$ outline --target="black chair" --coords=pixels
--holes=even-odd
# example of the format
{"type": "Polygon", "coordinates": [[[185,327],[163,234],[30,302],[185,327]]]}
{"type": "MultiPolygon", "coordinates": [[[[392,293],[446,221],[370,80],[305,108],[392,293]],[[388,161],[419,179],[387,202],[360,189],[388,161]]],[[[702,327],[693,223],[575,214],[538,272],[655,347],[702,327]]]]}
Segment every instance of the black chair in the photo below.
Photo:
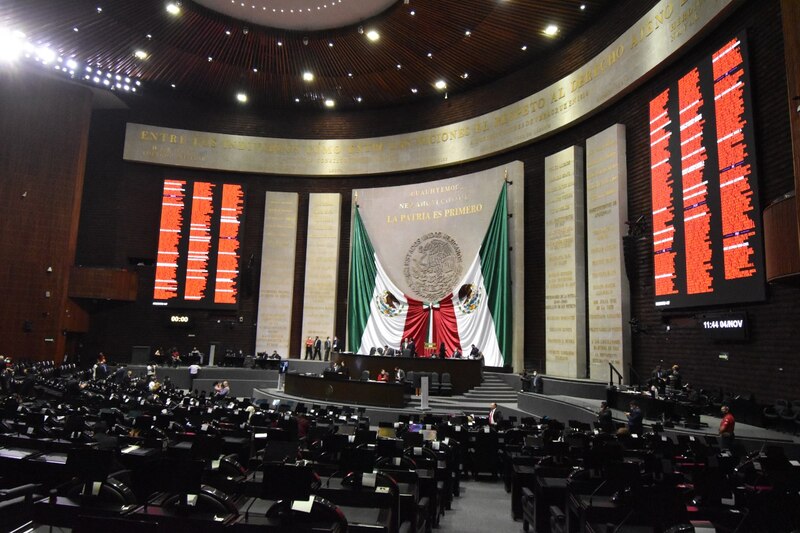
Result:
{"type": "Polygon", "coordinates": [[[788,401],[784,399],[776,399],[772,406],[768,406],[763,409],[763,414],[765,425],[776,425],[780,420],[783,413],[789,409],[788,401]]]}
{"type": "Polygon", "coordinates": [[[437,372],[431,372],[429,375],[429,395],[440,395],[440,389],[439,376],[437,372]]]}
{"type": "Polygon", "coordinates": [[[370,378],[370,374],[369,370],[363,370],[361,374],[361,381],[369,381],[370,378]]]}
{"type": "Polygon", "coordinates": [[[451,396],[453,388],[451,381],[451,374],[448,372],[444,372],[441,376],[440,391],[440,395],[445,396],[451,396]]]}

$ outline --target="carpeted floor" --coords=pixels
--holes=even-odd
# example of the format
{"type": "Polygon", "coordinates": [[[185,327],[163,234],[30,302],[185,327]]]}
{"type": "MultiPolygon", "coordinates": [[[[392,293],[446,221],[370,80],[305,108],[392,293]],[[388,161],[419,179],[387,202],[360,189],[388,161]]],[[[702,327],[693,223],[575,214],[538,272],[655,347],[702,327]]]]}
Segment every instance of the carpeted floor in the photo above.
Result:
{"type": "Polygon", "coordinates": [[[453,500],[452,509],[441,518],[440,527],[436,531],[440,533],[501,533],[522,532],[522,521],[515,522],[512,518],[511,511],[511,495],[506,493],[502,480],[488,480],[469,480],[461,482],[461,496],[453,500]]]}

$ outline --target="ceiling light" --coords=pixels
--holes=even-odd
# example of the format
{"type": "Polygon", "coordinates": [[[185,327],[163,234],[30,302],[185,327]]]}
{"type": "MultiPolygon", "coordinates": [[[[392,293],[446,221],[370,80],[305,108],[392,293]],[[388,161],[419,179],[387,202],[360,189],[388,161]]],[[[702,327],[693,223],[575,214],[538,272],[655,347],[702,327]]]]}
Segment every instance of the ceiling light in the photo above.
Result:
{"type": "Polygon", "coordinates": [[[176,88],[176,84],[172,83],[174,84],[171,84],[172,89],[173,88],[176,88]]]}
{"type": "Polygon", "coordinates": [[[146,37],[146,39],[150,40],[152,39],[152,35],[151,34],[147,34],[146,37]]]}
{"type": "Polygon", "coordinates": [[[208,62],[212,62],[213,61],[213,57],[212,56],[208,56],[208,62]]]}
{"type": "Polygon", "coordinates": [[[79,32],[79,28],[78,27],[74,27],[73,30],[75,32],[79,32]]]}
{"type": "Polygon", "coordinates": [[[329,42],[328,45],[329,47],[333,47],[334,45],[334,43],[333,42],[329,42]]]}
{"type": "Polygon", "coordinates": [[[402,69],[402,65],[398,63],[396,66],[397,70],[398,70],[402,69]]]}
{"type": "Polygon", "coordinates": [[[469,77],[469,73],[465,72],[460,76],[463,79],[467,79],[469,77]]]}
{"type": "Polygon", "coordinates": [[[48,63],[55,60],[56,56],[55,52],[46,46],[41,46],[37,51],[37,56],[41,59],[43,63],[48,63]]]}
{"type": "Polygon", "coordinates": [[[433,55],[432,52],[428,52],[427,55],[428,58],[432,58],[433,55]]]}
{"type": "Polygon", "coordinates": [[[174,2],[170,2],[166,4],[166,9],[169,14],[177,16],[179,13],[180,15],[181,9],[179,3],[174,2]]]}
{"type": "Polygon", "coordinates": [[[148,58],[148,54],[145,51],[141,50],[136,50],[134,53],[135,57],[139,59],[144,60],[148,58]]]}
{"type": "Polygon", "coordinates": [[[277,41],[277,46],[279,46],[279,47],[283,45],[282,41],[277,41]]]}
{"type": "Polygon", "coordinates": [[[470,30],[466,30],[465,32],[465,36],[467,37],[471,36],[471,32],[470,30]]]}
{"type": "Polygon", "coordinates": [[[241,103],[246,103],[248,100],[248,98],[246,94],[241,92],[238,92],[236,96],[237,101],[241,103]]]}
{"type": "Polygon", "coordinates": [[[349,78],[353,78],[353,74],[352,72],[348,72],[348,76],[349,78]]]}
{"type": "Polygon", "coordinates": [[[300,99],[299,98],[295,98],[295,102],[298,103],[300,102],[300,99]]]}
{"type": "Polygon", "coordinates": [[[411,10],[410,13],[411,16],[414,16],[415,14],[415,10],[411,10]]]}
{"type": "Polygon", "coordinates": [[[366,35],[369,40],[375,42],[373,41],[377,41],[380,37],[379,33],[375,30],[369,30],[366,35]]]}
{"type": "Polygon", "coordinates": [[[436,89],[441,90],[445,89],[447,86],[446,82],[443,80],[437,80],[434,85],[436,89]]]}
{"type": "Polygon", "coordinates": [[[302,76],[304,81],[308,81],[309,82],[314,80],[314,76],[312,72],[307,71],[305,72],[304,72],[302,76]]]}
{"type": "Polygon", "coordinates": [[[544,31],[545,35],[551,36],[555,36],[559,31],[559,27],[553,24],[551,24],[546,27],[544,31]]]}
{"type": "Polygon", "coordinates": [[[17,59],[21,55],[24,48],[24,42],[19,33],[12,33],[7,30],[0,30],[0,61],[7,62],[11,62],[17,59]]]}
{"type": "Polygon", "coordinates": [[[75,60],[71,59],[70,58],[67,62],[67,67],[73,70],[77,69],[78,65],[78,64],[75,60]]]}
{"type": "Polygon", "coordinates": [[[356,96],[356,101],[360,103],[361,101],[362,103],[362,97],[358,96],[357,98],[356,96]]]}
{"type": "Polygon", "coordinates": [[[254,67],[253,70],[254,73],[257,73],[258,71],[258,69],[254,67]]]}
{"type": "Polygon", "coordinates": [[[521,48],[522,51],[526,51],[527,49],[527,45],[522,45],[521,48]]]}
{"type": "Polygon", "coordinates": [[[101,13],[103,11],[102,8],[103,7],[98,6],[96,9],[97,13],[101,13]]]}
{"type": "Polygon", "coordinates": [[[418,90],[417,88],[411,88],[412,95],[413,94],[417,94],[418,90]]]}
{"type": "Polygon", "coordinates": [[[586,5],[585,4],[581,4],[580,8],[581,10],[585,10],[586,9],[586,5]]]}
{"type": "Polygon", "coordinates": [[[226,36],[230,36],[231,35],[231,31],[229,30],[225,30],[225,32],[226,36]]]}
{"type": "Polygon", "coordinates": [[[326,99],[324,103],[325,106],[329,108],[333,108],[335,105],[335,101],[331,99],[326,99]]]}

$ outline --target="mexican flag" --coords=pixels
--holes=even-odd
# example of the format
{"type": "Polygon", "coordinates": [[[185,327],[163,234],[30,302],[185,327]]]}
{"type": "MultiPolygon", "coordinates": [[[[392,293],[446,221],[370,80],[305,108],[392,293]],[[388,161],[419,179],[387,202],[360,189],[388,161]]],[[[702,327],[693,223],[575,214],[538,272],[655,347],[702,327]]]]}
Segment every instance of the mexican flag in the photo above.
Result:
{"type": "Polygon", "coordinates": [[[404,339],[414,338],[418,355],[422,352],[425,341],[432,341],[437,347],[443,344],[449,357],[457,347],[467,357],[473,344],[482,352],[487,366],[503,366],[511,363],[512,316],[508,250],[506,185],[501,190],[493,215],[478,254],[473,258],[466,273],[450,294],[438,302],[421,302],[402,293],[387,275],[371,243],[357,208],[354,216],[348,302],[348,347],[350,351],[366,354],[373,348],[388,347],[399,350],[404,339]]]}

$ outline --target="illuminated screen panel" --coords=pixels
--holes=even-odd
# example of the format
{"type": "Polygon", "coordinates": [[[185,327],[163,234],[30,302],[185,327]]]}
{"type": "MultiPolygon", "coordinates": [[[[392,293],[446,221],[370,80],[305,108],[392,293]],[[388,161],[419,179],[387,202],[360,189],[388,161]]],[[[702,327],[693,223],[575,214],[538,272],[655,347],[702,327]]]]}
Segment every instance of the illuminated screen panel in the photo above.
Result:
{"type": "Polygon", "coordinates": [[[218,184],[201,181],[165,180],[162,199],[162,210],[153,299],[153,305],[189,308],[234,308],[238,305],[241,251],[240,241],[244,210],[244,190],[239,184],[218,184]]]}
{"type": "Polygon", "coordinates": [[[672,308],[717,305],[763,300],[765,296],[762,233],[758,200],[748,62],[744,35],[740,35],[725,44],[650,101],[650,132],[653,258],[655,303],[657,307],[672,308]]]}

